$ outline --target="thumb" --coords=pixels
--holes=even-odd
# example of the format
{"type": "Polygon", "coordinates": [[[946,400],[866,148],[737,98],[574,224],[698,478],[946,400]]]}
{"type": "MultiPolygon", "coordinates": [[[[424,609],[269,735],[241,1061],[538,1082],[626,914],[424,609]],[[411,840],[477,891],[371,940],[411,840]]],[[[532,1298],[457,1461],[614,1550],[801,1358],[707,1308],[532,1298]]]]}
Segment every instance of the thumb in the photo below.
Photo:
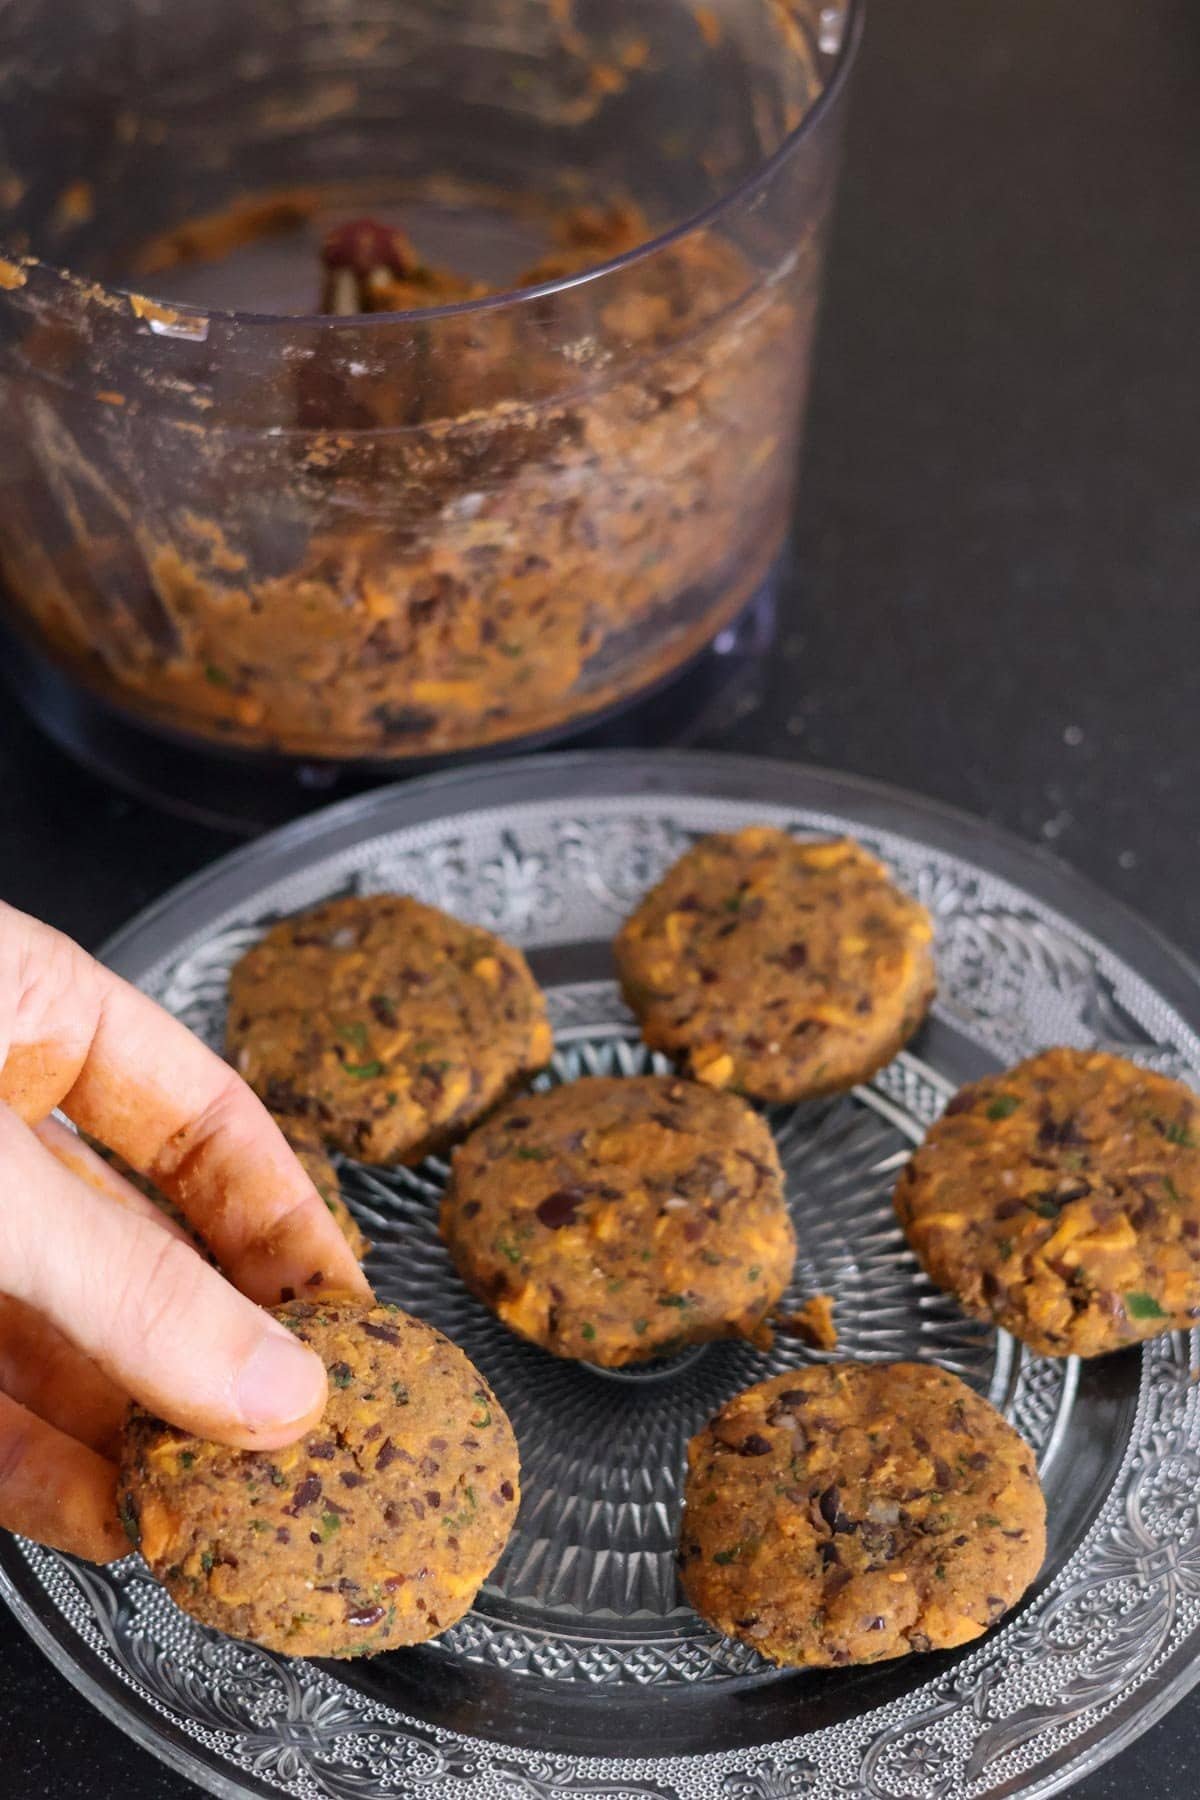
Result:
{"type": "Polygon", "coordinates": [[[94,1360],[117,1384],[146,1407],[185,1430],[238,1447],[271,1449],[293,1441],[319,1419],[328,1391],[320,1360],[266,1312],[242,1295],[188,1245],[152,1219],[129,1211],[87,1186],[63,1167],[13,1114],[0,1105],[0,1289],[36,1308],[94,1360]]]}

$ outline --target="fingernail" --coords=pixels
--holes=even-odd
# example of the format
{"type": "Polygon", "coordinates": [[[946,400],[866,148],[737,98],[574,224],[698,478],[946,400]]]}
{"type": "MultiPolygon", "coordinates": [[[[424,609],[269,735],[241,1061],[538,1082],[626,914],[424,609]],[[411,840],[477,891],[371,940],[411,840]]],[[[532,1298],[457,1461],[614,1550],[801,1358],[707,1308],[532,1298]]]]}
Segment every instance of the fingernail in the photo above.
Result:
{"type": "Polygon", "coordinates": [[[242,1418],[252,1428],[280,1427],[304,1417],[321,1403],[323,1369],[315,1356],[289,1336],[272,1332],[263,1336],[240,1371],[237,1382],[237,1399],[242,1418]]]}

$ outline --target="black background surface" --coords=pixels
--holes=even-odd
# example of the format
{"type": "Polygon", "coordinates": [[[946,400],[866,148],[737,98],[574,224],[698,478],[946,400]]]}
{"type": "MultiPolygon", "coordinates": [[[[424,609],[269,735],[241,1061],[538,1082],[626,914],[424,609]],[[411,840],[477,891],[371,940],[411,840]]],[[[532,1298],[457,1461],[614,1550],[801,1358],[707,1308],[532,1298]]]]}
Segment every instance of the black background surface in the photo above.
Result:
{"type": "MultiPolygon", "coordinates": [[[[761,675],[744,682],[699,742],[826,764],[897,782],[987,816],[1060,853],[1195,954],[1200,953],[1200,735],[1200,382],[1200,10],[1186,0],[1008,0],[998,7],[955,0],[876,0],[858,76],[810,422],[809,445],[778,649],[761,675]]],[[[230,846],[218,832],[171,820],[103,788],[47,746],[5,700],[0,706],[0,894],[94,945],[147,901],[230,846]]],[[[0,1626],[4,1795],[177,1800],[186,1785],[121,1736],[63,1682],[4,1614],[0,1626]]],[[[1122,1800],[1151,1781],[1160,1800],[1190,1799],[1200,1778],[1200,1692],[1126,1754],[1073,1789],[1084,1800],[1122,1800]]]]}

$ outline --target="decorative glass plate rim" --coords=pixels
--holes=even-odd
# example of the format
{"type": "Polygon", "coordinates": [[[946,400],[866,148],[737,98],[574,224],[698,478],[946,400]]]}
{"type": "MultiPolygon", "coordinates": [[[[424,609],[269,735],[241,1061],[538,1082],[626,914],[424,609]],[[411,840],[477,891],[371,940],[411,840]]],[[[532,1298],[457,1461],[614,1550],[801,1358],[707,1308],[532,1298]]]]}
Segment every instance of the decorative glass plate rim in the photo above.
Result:
{"type": "Polygon", "coordinates": [[[163,930],[172,914],[201,900],[209,888],[229,889],[224,906],[261,883],[243,879],[267,855],[277,864],[276,879],[311,862],[314,837],[328,839],[321,853],[327,857],[367,836],[385,814],[394,830],[482,811],[556,799],[639,798],[655,793],[667,803],[673,794],[794,807],[797,812],[846,809],[866,824],[893,832],[898,814],[926,828],[913,840],[958,856],[964,832],[993,847],[1001,867],[982,859],[976,866],[1034,894],[1078,930],[1083,929],[1102,944],[1114,924],[1141,940],[1139,955],[1152,954],[1160,966],[1147,980],[1161,992],[1169,981],[1172,1005],[1196,1009],[1195,1029],[1200,1030],[1200,965],[1142,916],[1048,850],[962,808],[868,777],[785,760],[728,752],[677,750],[597,750],[542,753],[493,761],[387,784],[319,809],[228,852],[141,909],[99,948],[100,959],[119,969],[133,942],[142,945],[139,962],[149,965],[180,945],[163,930]],[[574,786],[570,777],[595,778],[595,788],[574,786]],[[479,790],[469,805],[455,803],[456,797],[479,790]],[[484,790],[509,788],[489,799],[484,790]]]}
{"type": "MultiPolygon", "coordinates": [[[[1135,973],[1190,1031],[1200,1017],[1200,972],[1148,924],[1048,854],[970,815],[877,782],[777,761],[713,753],[618,751],[561,755],[501,762],[380,789],[309,816],[226,856],[148,907],[107,944],[102,954],[118,968],[134,956],[142,971],[184,951],[189,938],[177,929],[188,915],[203,914],[210,928],[241,899],[290,874],[385,832],[558,800],[578,809],[598,800],[660,801],[667,816],[673,799],[723,801],[841,815],[868,833],[872,827],[942,853],[1038,901],[1042,911],[1135,973]]],[[[112,1676],[39,1587],[49,1618],[24,1597],[5,1566],[19,1547],[8,1543],[0,1554],[0,1591],[19,1621],[71,1683],[133,1738],[178,1772],[220,1795],[273,1794],[284,1790],[247,1771],[225,1771],[174,1723],[112,1676]]],[[[674,1762],[707,1762],[708,1757],[577,1757],[594,1775],[572,1776],[563,1755],[506,1762],[507,1746],[457,1736],[414,1720],[415,1742],[435,1758],[432,1770],[396,1771],[396,1792],[481,1773],[489,1758],[506,1791],[544,1798],[557,1793],[630,1799],[674,1793],[652,1777],[674,1762]]],[[[1132,1742],[1200,1679],[1199,1622],[1133,1693],[1117,1688],[1103,1722],[1051,1752],[1025,1782],[1018,1773],[1001,1791],[1031,1796],[1055,1793],[1132,1742]]],[[[739,1800],[799,1800],[816,1769],[742,1751],[743,1770],[727,1772],[721,1791],[739,1800]]],[[[1152,1388],[1181,1386],[1197,1346],[1195,1333],[1145,1350],[1137,1417],[1143,1422],[1152,1388]]],[[[945,1794],[932,1753],[911,1763],[912,1797],[945,1794]]],[[[1195,1430],[1176,1453],[1200,1469],[1195,1430]]],[[[937,1740],[917,1736],[923,1717],[908,1735],[922,1752],[937,1740]]],[[[1091,1542],[1099,1514],[1070,1559],[1091,1542]]],[[[902,1795],[893,1778],[877,1792],[902,1795]]],[[[1184,1592],[1200,1593],[1200,1578],[1194,1575],[1184,1592]]]]}

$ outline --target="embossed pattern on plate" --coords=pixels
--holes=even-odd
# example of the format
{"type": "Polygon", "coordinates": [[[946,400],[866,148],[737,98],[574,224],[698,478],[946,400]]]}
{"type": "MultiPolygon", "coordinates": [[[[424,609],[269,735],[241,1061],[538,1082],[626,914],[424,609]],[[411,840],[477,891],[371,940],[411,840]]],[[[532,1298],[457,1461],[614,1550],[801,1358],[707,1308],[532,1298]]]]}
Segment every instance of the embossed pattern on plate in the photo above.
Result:
{"type": "Polygon", "coordinates": [[[485,1370],[514,1418],[525,1464],[525,1498],[512,1544],[471,1614],[436,1644],[364,1667],[293,1663],[205,1632],[176,1610],[135,1558],[99,1571],[17,1541],[0,1548],[0,1589],[61,1668],[145,1743],[215,1792],[349,1800],[419,1790],[464,1800],[573,1795],[621,1800],[794,1800],[860,1795],[916,1800],[1049,1792],[1131,1733],[1183,1684],[1200,1639],[1200,1421],[1189,1341],[1172,1337],[1090,1369],[1036,1358],[963,1315],[924,1281],[895,1226],[888,1199],[898,1166],[960,1079],[1047,1042],[1100,1043],[1195,1081],[1200,1045],[1163,983],[1195,1000],[1188,973],[1121,916],[1084,925],[1039,892],[1048,879],[1030,854],[901,796],[773,765],[647,757],[551,761],[374,795],[258,844],[133,926],[116,945],[116,963],[214,1044],[221,1041],[227,968],[270,918],[337,892],[401,888],[499,929],[526,947],[549,990],[559,1050],[548,1080],[653,1067],[613,984],[605,948],[622,914],[697,833],[759,818],[803,832],[849,830],[875,848],[936,913],[941,996],[928,1032],[869,1086],[829,1103],[770,1109],[800,1243],[793,1299],[823,1289],[837,1294],[841,1355],[936,1358],[1000,1404],[1036,1447],[1051,1505],[1051,1549],[1043,1582],[1011,1621],[966,1651],[835,1677],[782,1675],[704,1626],[677,1598],[672,1560],[685,1439],[730,1392],[814,1354],[784,1336],[766,1355],[735,1343],[707,1346],[625,1380],[559,1362],[509,1336],[458,1284],[435,1231],[444,1163],[405,1173],[342,1165],[346,1193],[376,1246],[370,1268],[379,1289],[447,1330],[485,1370]],[[648,1740],[637,1705],[650,1688],[663,1708],[648,1740]]]}

